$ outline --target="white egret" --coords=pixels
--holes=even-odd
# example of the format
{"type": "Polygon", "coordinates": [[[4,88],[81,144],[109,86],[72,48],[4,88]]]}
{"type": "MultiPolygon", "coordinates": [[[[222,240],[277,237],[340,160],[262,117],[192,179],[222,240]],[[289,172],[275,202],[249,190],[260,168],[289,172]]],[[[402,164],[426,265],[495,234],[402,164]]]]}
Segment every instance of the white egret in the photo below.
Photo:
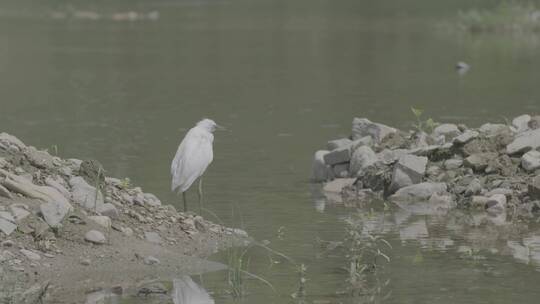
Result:
{"type": "Polygon", "coordinates": [[[202,214],[202,176],[213,159],[213,143],[214,137],[213,132],[217,129],[224,129],[210,119],[203,119],[197,123],[195,127],[191,128],[187,133],[179,146],[171,166],[172,183],[171,186],[173,192],[182,193],[184,205],[184,211],[187,212],[187,205],[186,192],[197,178],[199,179],[198,191],[199,197],[199,209],[202,214]]]}
{"type": "Polygon", "coordinates": [[[213,304],[215,303],[208,293],[208,292],[198,285],[188,276],[183,276],[180,278],[173,280],[173,292],[172,296],[174,304],[213,304]]]}

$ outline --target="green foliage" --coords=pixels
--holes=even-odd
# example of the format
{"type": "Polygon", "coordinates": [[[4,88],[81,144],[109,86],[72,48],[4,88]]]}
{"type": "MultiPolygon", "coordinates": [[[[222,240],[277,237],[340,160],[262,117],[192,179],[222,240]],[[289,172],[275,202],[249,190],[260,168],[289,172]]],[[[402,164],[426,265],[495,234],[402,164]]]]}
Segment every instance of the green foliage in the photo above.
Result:
{"type": "Polygon", "coordinates": [[[385,291],[390,282],[389,280],[381,280],[380,270],[384,262],[388,263],[392,260],[386,251],[392,250],[392,246],[386,240],[379,236],[372,235],[369,231],[364,228],[365,216],[363,213],[359,213],[346,219],[346,233],[345,246],[348,250],[346,255],[348,262],[348,277],[347,282],[349,286],[348,289],[350,296],[361,301],[358,303],[380,303],[389,297],[390,293],[385,291]]]}
{"type": "Polygon", "coordinates": [[[424,112],[424,110],[412,107],[411,108],[412,113],[415,117],[416,121],[413,125],[413,126],[417,131],[422,132],[431,133],[439,124],[432,119],[431,117],[425,120],[421,119],[424,112]]]}

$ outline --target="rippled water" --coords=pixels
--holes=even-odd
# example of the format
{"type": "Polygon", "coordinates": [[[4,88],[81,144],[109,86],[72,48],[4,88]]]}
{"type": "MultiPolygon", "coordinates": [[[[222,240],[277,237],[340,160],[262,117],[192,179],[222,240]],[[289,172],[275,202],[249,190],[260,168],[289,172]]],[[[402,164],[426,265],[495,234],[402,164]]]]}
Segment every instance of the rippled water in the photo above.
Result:
{"type": "MultiPolygon", "coordinates": [[[[183,133],[201,117],[211,117],[231,131],[216,134],[215,159],[205,178],[206,203],[227,225],[241,226],[257,239],[271,241],[270,246],[307,266],[307,299],[346,303],[350,300],[335,293],[345,288],[346,260],[339,250],[322,255],[315,239],[342,240],[344,232],[343,218],[355,209],[327,205],[312,194],[308,179],[312,154],[328,140],[349,134],[353,116],[363,116],[398,127],[408,127],[412,121],[409,106],[421,107],[437,121],[463,122],[473,126],[540,110],[540,59],[534,38],[522,40],[503,36],[457,36],[438,27],[443,20],[452,20],[460,9],[493,7],[498,1],[377,1],[345,0],[327,1],[242,0],[188,1],[119,1],[114,3],[75,1],[68,5],[60,1],[37,4],[20,0],[0,4],[0,128],[42,148],[56,147],[63,157],[94,158],[101,160],[111,175],[130,177],[134,183],[178,206],[178,198],[169,192],[169,164],[183,133]],[[158,11],[158,19],[114,20],[125,11],[136,11],[140,17],[158,11]],[[460,76],[454,70],[455,63],[462,60],[473,66],[467,74],[460,76]]],[[[364,211],[368,228],[392,243],[391,262],[385,265],[382,275],[390,280],[388,303],[536,303],[540,233],[535,224],[517,223],[454,211],[445,215],[393,207],[386,211],[364,211]]],[[[287,303],[299,284],[295,268],[283,261],[272,263],[265,251],[250,249],[250,271],[271,280],[278,293],[251,279],[244,303],[287,303]]],[[[195,279],[214,294],[217,304],[234,302],[225,295],[226,273],[212,273],[195,279]]],[[[225,255],[213,257],[225,261],[225,255]]]]}

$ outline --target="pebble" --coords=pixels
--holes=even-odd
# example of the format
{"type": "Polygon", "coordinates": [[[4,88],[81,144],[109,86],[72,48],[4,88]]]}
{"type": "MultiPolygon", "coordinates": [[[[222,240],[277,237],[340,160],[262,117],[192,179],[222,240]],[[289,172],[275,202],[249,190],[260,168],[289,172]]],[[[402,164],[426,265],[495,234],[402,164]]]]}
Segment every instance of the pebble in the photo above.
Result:
{"type": "Polygon", "coordinates": [[[97,244],[102,244],[106,243],[106,239],[104,235],[100,231],[94,230],[89,230],[85,235],[85,240],[92,243],[97,244]]]}

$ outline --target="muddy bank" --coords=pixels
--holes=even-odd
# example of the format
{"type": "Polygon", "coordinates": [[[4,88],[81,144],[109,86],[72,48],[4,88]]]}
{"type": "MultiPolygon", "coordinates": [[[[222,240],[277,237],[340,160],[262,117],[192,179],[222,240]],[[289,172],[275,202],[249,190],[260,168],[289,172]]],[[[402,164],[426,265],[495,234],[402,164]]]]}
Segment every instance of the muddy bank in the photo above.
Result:
{"type": "Polygon", "coordinates": [[[133,187],[128,180],[108,177],[105,170],[97,161],[60,158],[26,145],[15,137],[5,133],[0,133],[0,278],[0,303],[33,303],[38,299],[53,303],[82,303],[86,293],[102,289],[114,290],[116,294],[135,294],[147,289],[143,284],[154,278],[165,280],[187,275],[222,269],[224,265],[203,260],[209,255],[229,246],[234,242],[248,240],[245,232],[214,224],[201,217],[176,211],[172,205],[164,204],[154,194],[146,193],[139,187],[133,187]]]}
{"type": "Polygon", "coordinates": [[[540,208],[540,151],[540,116],[523,115],[515,118],[509,124],[487,123],[477,128],[447,123],[437,124],[418,124],[415,130],[404,131],[363,118],[353,119],[351,137],[328,141],[325,150],[316,151],[313,163],[313,181],[324,183],[323,190],[331,202],[347,203],[376,199],[388,200],[401,204],[419,201],[426,201],[439,208],[446,209],[457,207],[485,210],[494,216],[509,211],[521,216],[529,216],[540,208]]]}

